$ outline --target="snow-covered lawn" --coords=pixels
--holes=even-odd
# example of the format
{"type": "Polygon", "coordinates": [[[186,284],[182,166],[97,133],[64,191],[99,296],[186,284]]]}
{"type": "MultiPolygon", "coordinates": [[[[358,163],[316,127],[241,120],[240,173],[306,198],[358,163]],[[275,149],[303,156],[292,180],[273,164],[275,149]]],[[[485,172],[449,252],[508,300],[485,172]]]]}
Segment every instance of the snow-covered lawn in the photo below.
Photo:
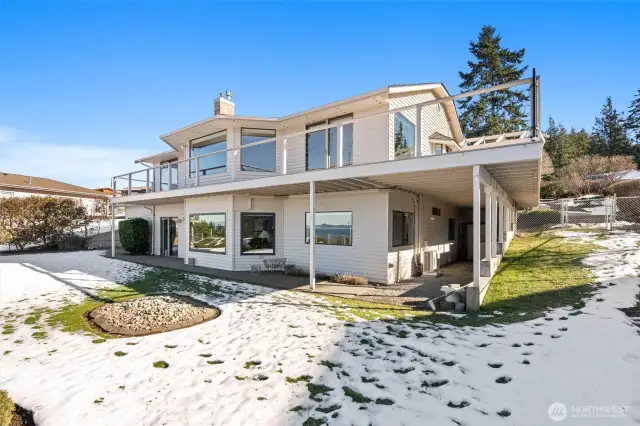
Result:
{"type": "MultiPolygon", "coordinates": [[[[513,324],[464,327],[429,322],[361,321],[346,323],[336,318],[335,311],[310,294],[274,290],[191,275],[188,294],[219,307],[223,314],[215,320],[177,331],[137,338],[97,340],[86,333],[68,333],[46,323],[48,311],[79,301],[103,288],[145,276],[151,269],[101,256],[96,252],[84,252],[0,257],[0,293],[3,333],[0,337],[0,388],[7,389],[15,402],[33,411],[38,425],[298,425],[313,418],[341,425],[532,425],[557,424],[547,415],[550,404],[563,402],[570,413],[560,424],[593,425],[622,425],[640,422],[640,337],[637,326],[618,308],[634,306],[639,288],[640,235],[618,232],[595,242],[609,249],[588,256],[585,260],[602,283],[580,311],[570,307],[553,310],[546,318],[513,324]],[[618,418],[572,418],[571,406],[628,406],[626,415],[618,418]],[[168,368],[154,368],[156,361],[166,361],[168,368]]],[[[563,236],[587,241],[595,238],[576,231],[563,236]]]]}

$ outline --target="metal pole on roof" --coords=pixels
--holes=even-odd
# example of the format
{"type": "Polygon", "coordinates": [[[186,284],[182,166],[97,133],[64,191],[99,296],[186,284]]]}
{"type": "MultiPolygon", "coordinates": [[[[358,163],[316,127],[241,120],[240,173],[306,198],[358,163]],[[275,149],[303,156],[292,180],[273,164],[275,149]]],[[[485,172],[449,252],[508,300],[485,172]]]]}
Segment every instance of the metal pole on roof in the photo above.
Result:
{"type": "Polygon", "coordinates": [[[531,134],[534,139],[537,137],[537,87],[536,70],[537,69],[533,68],[533,74],[530,93],[531,95],[531,102],[530,106],[531,114],[531,134]]]}

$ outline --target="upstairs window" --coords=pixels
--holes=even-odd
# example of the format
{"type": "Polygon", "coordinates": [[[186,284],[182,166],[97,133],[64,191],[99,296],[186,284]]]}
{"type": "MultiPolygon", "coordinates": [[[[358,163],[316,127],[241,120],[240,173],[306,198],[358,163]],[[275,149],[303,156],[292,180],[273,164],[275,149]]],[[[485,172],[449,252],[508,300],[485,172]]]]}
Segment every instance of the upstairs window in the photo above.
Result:
{"type": "Polygon", "coordinates": [[[224,172],[226,171],[227,157],[226,149],[227,147],[227,132],[225,130],[220,132],[190,141],[190,177],[195,177],[197,167],[195,157],[201,156],[212,152],[223,151],[199,159],[199,170],[200,176],[209,175],[224,172]]]}
{"type": "Polygon", "coordinates": [[[396,113],[394,116],[394,141],[395,159],[400,159],[411,158],[414,156],[415,148],[415,125],[406,117],[401,113],[396,113]]]}
{"type": "Polygon", "coordinates": [[[435,216],[440,216],[441,214],[441,209],[436,207],[433,207],[432,210],[432,215],[435,216]]]}
{"type": "MultiPolygon", "coordinates": [[[[307,133],[306,138],[306,170],[313,170],[331,168],[338,166],[338,127],[307,133]]],[[[349,165],[353,164],[353,123],[343,124],[343,165],[349,165]]],[[[311,124],[306,127],[308,129],[329,124],[336,124],[342,121],[354,118],[352,114],[336,117],[311,124]]]]}
{"type": "Polygon", "coordinates": [[[442,144],[437,143],[436,145],[435,143],[435,154],[441,154],[445,152],[446,152],[446,150],[442,144]]]}
{"type": "MultiPolygon", "coordinates": [[[[241,171],[266,172],[276,172],[276,140],[242,149],[241,152],[241,171]]],[[[272,129],[263,129],[241,128],[241,145],[246,145],[269,139],[276,138],[276,131],[272,129]]]]}
{"type": "Polygon", "coordinates": [[[407,212],[393,211],[392,224],[392,246],[395,247],[413,245],[414,241],[414,231],[415,227],[414,214],[407,212]]]}

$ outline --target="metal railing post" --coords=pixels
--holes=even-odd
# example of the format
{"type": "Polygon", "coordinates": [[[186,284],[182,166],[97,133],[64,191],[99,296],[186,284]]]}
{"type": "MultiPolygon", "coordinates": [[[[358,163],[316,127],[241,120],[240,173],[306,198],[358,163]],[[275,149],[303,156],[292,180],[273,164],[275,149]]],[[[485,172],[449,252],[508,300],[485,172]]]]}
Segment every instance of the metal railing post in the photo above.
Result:
{"type": "Polygon", "coordinates": [[[422,142],[421,144],[422,136],[422,111],[423,107],[420,105],[416,105],[416,118],[415,135],[414,139],[415,143],[414,152],[415,157],[420,157],[423,155],[422,150],[422,142]]]}
{"type": "Polygon", "coordinates": [[[283,174],[287,174],[287,138],[284,138],[282,148],[282,156],[281,173],[283,174]]]}
{"type": "Polygon", "coordinates": [[[132,188],[132,175],[130,172],[128,175],[128,195],[131,195],[132,191],[131,186],[132,188]]]}
{"type": "Polygon", "coordinates": [[[343,167],[343,125],[339,123],[337,130],[337,166],[339,167],[343,167]]]}
{"type": "Polygon", "coordinates": [[[146,193],[149,193],[150,191],[150,169],[147,169],[146,172],[146,193]]]}
{"type": "Polygon", "coordinates": [[[200,166],[200,158],[198,157],[196,157],[196,177],[195,175],[196,182],[196,186],[199,186],[200,166]]]}

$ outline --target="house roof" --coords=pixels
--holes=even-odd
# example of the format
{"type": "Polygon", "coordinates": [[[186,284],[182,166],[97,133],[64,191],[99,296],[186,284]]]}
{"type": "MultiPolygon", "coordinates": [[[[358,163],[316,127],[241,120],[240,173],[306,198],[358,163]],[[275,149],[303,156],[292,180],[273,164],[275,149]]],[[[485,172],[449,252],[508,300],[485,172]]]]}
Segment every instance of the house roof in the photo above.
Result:
{"type": "Polygon", "coordinates": [[[58,195],[70,197],[89,198],[105,198],[109,195],[102,192],[66,183],[51,179],[22,175],[0,172],[0,190],[31,193],[37,194],[58,195]]]}
{"type": "MultiPolygon", "coordinates": [[[[194,138],[203,134],[208,134],[212,132],[211,128],[224,126],[230,121],[240,123],[248,121],[247,125],[263,123],[281,123],[292,120],[308,118],[310,119],[326,110],[334,110],[344,114],[350,111],[340,109],[347,104],[369,102],[373,98],[379,105],[391,96],[400,96],[406,93],[425,91],[434,91],[439,99],[450,96],[445,86],[438,82],[430,83],[405,84],[395,84],[323,105],[285,116],[279,117],[231,116],[221,115],[213,116],[163,135],[159,137],[176,151],[185,139],[194,138]],[[203,129],[199,132],[195,129],[203,129]]],[[[459,142],[463,139],[456,109],[455,102],[451,101],[444,104],[445,110],[451,126],[455,140],[459,142]]],[[[166,153],[162,153],[137,160],[137,162],[148,161],[166,153]]]]}

